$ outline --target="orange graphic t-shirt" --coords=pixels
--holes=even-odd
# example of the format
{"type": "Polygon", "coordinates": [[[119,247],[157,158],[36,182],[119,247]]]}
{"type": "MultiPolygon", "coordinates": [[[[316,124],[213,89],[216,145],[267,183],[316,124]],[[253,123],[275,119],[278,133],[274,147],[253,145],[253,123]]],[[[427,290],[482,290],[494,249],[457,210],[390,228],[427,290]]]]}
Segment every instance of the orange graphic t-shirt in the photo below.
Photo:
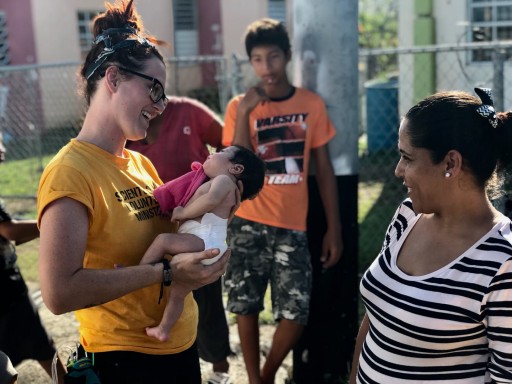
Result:
{"type": "MultiPolygon", "coordinates": [[[[264,188],[255,199],[244,201],[236,212],[236,216],[249,220],[269,225],[288,229],[304,231],[306,227],[306,221],[308,201],[307,179],[311,149],[321,147],[330,141],[336,132],[329,118],[323,101],[319,95],[302,88],[296,88],[294,93],[287,99],[260,103],[250,114],[251,141],[256,152],[265,162],[267,168],[264,188]]],[[[238,104],[244,95],[239,95],[232,99],[227,106],[223,134],[223,145],[229,146],[233,140],[238,104]]]]}

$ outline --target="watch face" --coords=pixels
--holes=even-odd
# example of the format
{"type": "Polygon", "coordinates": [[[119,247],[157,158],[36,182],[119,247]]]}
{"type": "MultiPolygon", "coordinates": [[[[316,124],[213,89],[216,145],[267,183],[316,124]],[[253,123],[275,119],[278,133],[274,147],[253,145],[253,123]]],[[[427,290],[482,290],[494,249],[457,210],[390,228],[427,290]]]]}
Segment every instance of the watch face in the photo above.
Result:
{"type": "Polygon", "coordinates": [[[167,286],[171,285],[172,279],[170,263],[167,259],[164,258],[163,261],[163,283],[166,287],[167,286]]]}

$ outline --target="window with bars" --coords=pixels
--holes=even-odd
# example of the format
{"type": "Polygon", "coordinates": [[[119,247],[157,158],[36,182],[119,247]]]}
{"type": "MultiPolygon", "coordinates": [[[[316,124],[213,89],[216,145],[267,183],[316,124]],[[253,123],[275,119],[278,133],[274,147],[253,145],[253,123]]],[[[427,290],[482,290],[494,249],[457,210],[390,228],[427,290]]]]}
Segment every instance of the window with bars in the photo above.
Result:
{"type": "MultiPolygon", "coordinates": [[[[470,7],[471,31],[470,41],[476,42],[481,41],[499,41],[512,39],[512,0],[470,0],[470,7]]],[[[492,50],[474,50],[472,54],[472,60],[477,62],[492,61],[492,50]]],[[[507,50],[507,58],[512,57],[512,51],[507,50]]]]}
{"type": "Polygon", "coordinates": [[[186,56],[194,56],[199,54],[199,37],[197,23],[197,5],[196,0],[174,0],[173,4],[174,24],[175,28],[174,39],[174,48],[175,56],[181,57],[186,56]]]}
{"type": "Polygon", "coordinates": [[[5,12],[0,11],[0,65],[6,65],[10,64],[10,60],[8,40],[7,21],[5,12]]]}
{"type": "Polygon", "coordinates": [[[278,20],[285,24],[286,24],[286,1],[284,0],[269,0],[268,3],[268,17],[278,20]]]}
{"type": "Polygon", "coordinates": [[[92,45],[93,35],[91,29],[91,22],[101,11],[97,10],[89,11],[78,11],[77,14],[78,27],[79,37],[80,50],[81,54],[81,59],[85,59],[86,56],[92,45]]]}

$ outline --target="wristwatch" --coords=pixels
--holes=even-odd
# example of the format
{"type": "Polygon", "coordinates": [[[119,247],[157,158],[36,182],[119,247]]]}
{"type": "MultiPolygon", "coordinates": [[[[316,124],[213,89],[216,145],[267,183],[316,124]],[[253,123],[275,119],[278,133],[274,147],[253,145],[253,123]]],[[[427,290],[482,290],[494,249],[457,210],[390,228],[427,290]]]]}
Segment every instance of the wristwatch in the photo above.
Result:
{"type": "Polygon", "coordinates": [[[162,259],[163,267],[163,285],[168,286],[170,286],[172,281],[172,272],[169,260],[165,258],[162,259]]]}

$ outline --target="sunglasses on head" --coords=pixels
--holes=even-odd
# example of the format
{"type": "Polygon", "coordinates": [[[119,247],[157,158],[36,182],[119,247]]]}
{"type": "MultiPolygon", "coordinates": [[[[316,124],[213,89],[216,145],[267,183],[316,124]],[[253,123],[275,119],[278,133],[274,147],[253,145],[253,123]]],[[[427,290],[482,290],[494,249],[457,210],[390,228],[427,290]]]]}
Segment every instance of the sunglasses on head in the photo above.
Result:
{"type": "Polygon", "coordinates": [[[124,67],[117,67],[122,71],[130,73],[153,82],[153,84],[150,90],[150,95],[149,93],[150,98],[154,103],[158,103],[161,99],[163,101],[164,107],[167,105],[168,101],[167,97],[164,91],[164,87],[161,82],[157,79],[153,77],[132,70],[124,67]]]}

